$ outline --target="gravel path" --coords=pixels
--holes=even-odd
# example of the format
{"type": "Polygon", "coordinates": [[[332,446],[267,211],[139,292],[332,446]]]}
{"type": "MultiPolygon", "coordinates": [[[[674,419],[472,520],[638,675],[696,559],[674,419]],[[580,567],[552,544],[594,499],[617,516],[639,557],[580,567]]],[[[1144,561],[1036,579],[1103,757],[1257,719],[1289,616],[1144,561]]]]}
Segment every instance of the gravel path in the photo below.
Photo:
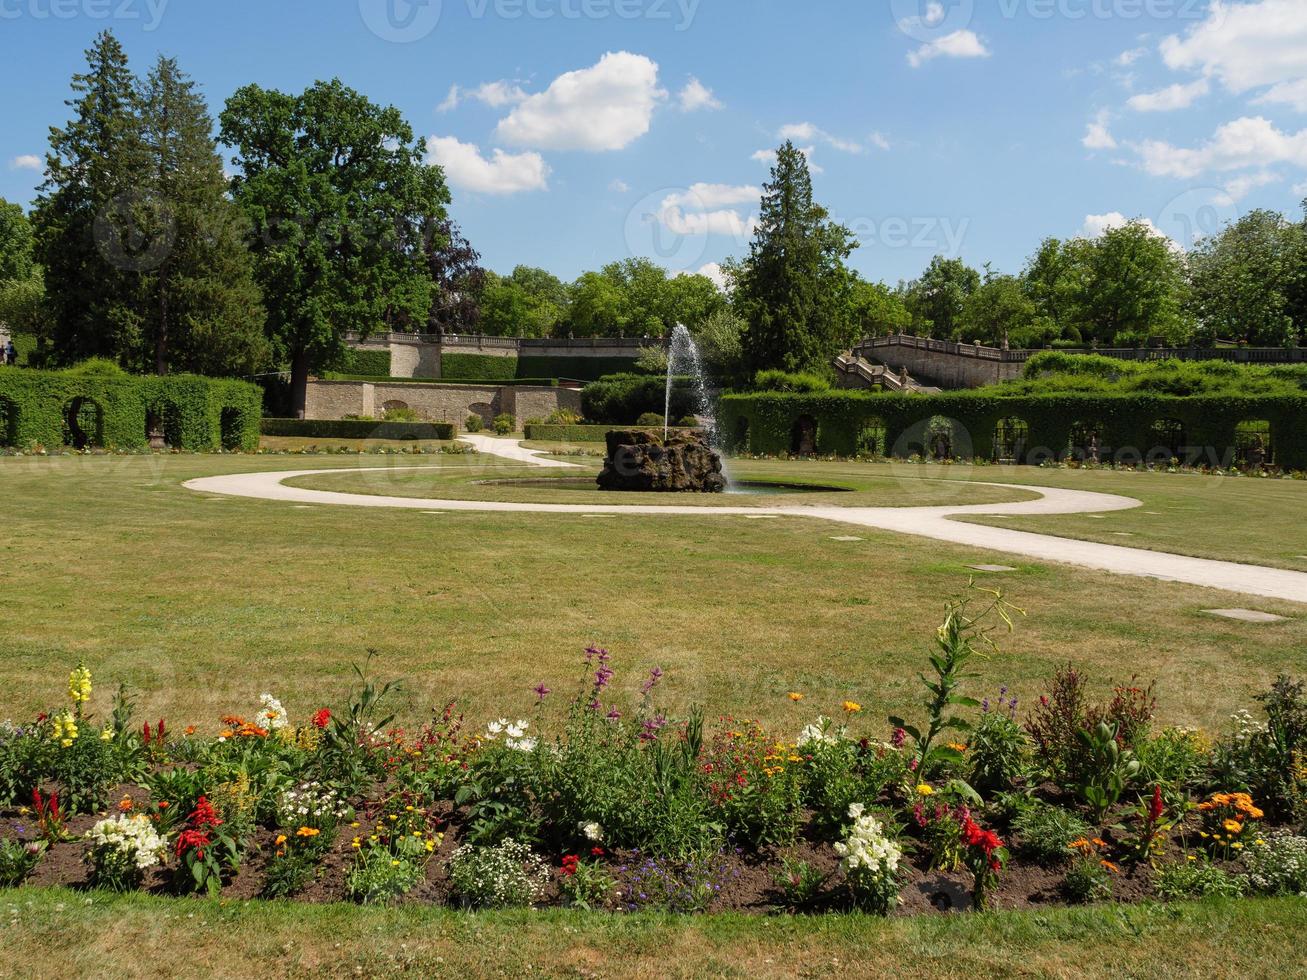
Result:
{"type": "MultiPolygon", "coordinates": [[[[952,518],[970,515],[1034,516],[1113,512],[1142,506],[1133,498],[1090,492],[1009,484],[986,484],[1037,493],[1040,499],[1008,503],[901,508],[794,505],[768,507],[520,503],[381,496],[287,487],[284,482],[292,478],[343,472],[339,469],[252,473],[196,479],[185,483],[186,488],[203,493],[281,501],[301,505],[316,504],[425,510],[588,515],[601,514],[727,518],[768,516],[805,518],[891,531],[969,546],[1000,556],[1017,555],[1037,560],[1213,588],[1236,593],[1307,603],[1307,573],[1198,558],[967,523],[952,518]]],[[[546,459],[512,441],[482,436],[463,436],[477,451],[544,468],[574,468],[576,464],[546,459]]]]}

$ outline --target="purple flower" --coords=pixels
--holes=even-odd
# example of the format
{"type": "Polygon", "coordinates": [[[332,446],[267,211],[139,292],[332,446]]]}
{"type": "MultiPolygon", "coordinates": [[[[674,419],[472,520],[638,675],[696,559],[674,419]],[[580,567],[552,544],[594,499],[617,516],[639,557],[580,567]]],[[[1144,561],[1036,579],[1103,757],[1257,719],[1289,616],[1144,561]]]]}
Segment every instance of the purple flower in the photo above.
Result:
{"type": "Polygon", "coordinates": [[[907,734],[903,728],[896,728],[892,737],[892,746],[896,749],[901,749],[906,742],[907,734]]]}
{"type": "Polygon", "coordinates": [[[533,689],[539,701],[543,701],[548,695],[552,693],[550,688],[549,688],[542,682],[533,689]]]}
{"type": "Polygon", "coordinates": [[[657,684],[663,676],[663,672],[661,668],[655,667],[651,672],[649,677],[642,686],[641,691],[642,695],[648,695],[657,684]]]}
{"type": "Polygon", "coordinates": [[[659,731],[668,725],[668,719],[663,715],[660,714],[654,717],[645,719],[642,724],[642,730],[639,737],[641,741],[646,742],[654,741],[658,736],[659,731]]]}
{"type": "Polygon", "coordinates": [[[621,719],[622,715],[621,710],[614,708],[607,713],[606,718],[611,721],[616,721],[621,719]]]}

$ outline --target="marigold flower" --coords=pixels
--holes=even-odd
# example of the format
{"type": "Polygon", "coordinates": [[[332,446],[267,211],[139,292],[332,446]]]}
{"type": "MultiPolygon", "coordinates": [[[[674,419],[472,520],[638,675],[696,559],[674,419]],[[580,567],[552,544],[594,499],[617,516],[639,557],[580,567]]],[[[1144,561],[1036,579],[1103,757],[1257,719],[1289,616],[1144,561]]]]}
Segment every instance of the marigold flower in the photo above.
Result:
{"type": "Polygon", "coordinates": [[[842,708],[846,712],[852,714],[861,712],[862,706],[856,702],[847,700],[843,702],[842,708]]]}
{"type": "Polygon", "coordinates": [[[789,692],[788,697],[792,702],[796,702],[800,701],[804,699],[804,694],[797,692],[789,692]]]}
{"type": "Polygon", "coordinates": [[[316,828],[305,826],[301,826],[297,832],[297,836],[304,838],[310,838],[318,836],[320,834],[320,830],[316,828]]]}
{"type": "Polygon", "coordinates": [[[922,783],[916,787],[916,792],[922,796],[932,796],[936,791],[928,784],[922,783]]]}

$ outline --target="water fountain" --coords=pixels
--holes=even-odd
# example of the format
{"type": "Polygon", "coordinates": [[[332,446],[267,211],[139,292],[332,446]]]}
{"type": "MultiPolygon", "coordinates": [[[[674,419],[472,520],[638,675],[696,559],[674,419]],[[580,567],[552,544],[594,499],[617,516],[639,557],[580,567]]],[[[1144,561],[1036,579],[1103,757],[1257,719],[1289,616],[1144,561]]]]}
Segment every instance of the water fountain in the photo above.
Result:
{"type": "Polygon", "coordinates": [[[722,457],[716,449],[717,423],[698,349],[688,329],[678,324],[673,333],[669,347],[663,432],[640,430],[610,432],[607,436],[607,459],[598,480],[600,489],[620,491],[721,493],[728,489],[728,481],[723,471],[722,457]],[[673,429],[671,424],[672,394],[676,379],[687,375],[693,387],[695,415],[700,424],[695,430],[673,429]]]}

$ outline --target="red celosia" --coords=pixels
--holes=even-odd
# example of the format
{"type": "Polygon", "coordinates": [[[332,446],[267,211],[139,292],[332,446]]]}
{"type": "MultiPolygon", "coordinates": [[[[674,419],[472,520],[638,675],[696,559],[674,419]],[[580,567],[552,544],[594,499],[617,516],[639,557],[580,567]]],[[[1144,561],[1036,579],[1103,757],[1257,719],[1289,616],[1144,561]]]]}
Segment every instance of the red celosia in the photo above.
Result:
{"type": "Polygon", "coordinates": [[[1153,823],[1160,821],[1165,811],[1160,784],[1155,787],[1153,796],[1148,808],[1148,814],[1149,820],[1153,823]]]}
{"type": "Polygon", "coordinates": [[[323,708],[314,715],[312,721],[313,726],[318,729],[325,729],[330,721],[331,717],[331,711],[327,708],[323,708]]]}
{"type": "Polygon", "coordinates": [[[963,832],[965,841],[968,846],[980,848],[988,861],[991,869],[996,872],[1000,870],[1002,866],[1001,861],[994,855],[998,850],[1004,847],[1004,842],[992,831],[982,829],[969,815],[963,825],[963,832]]]}

